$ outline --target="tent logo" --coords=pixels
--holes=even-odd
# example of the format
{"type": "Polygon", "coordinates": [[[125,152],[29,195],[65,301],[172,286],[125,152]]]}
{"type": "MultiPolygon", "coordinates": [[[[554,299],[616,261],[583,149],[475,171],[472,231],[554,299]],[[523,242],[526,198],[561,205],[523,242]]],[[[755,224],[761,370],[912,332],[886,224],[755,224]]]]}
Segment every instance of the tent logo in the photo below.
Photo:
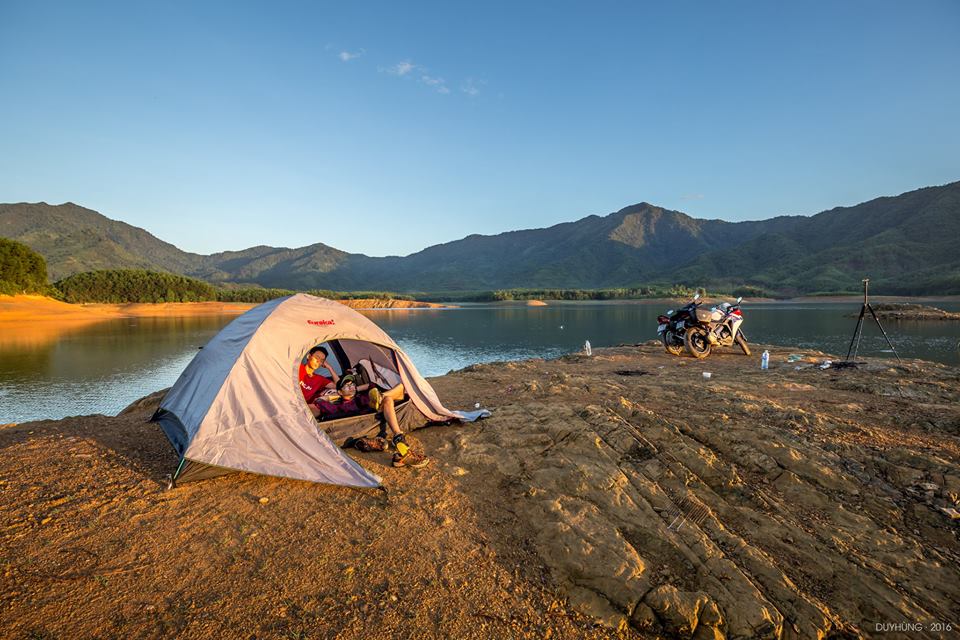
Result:
{"type": "Polygon", "coordinates": [[[331,319],[327,320],[307,320],[307,324],[318,326],[327,326],[334,325],[335,321],[331,319]]]}

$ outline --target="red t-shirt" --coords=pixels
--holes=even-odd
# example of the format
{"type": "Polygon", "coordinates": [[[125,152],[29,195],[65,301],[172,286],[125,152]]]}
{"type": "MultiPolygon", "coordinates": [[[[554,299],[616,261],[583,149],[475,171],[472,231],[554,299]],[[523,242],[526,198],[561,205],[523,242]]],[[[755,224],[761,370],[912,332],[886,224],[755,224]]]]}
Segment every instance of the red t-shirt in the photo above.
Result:
{"type": "Polygon", "coordinates": [[[301,364],[299,370],[299,384],[304,397],[308,403],[312,401],[314,397],[328,385],[334,382],[330,378],[317,374],[315,371],[313,375],[307,374],[305,365],[301,364]]]}

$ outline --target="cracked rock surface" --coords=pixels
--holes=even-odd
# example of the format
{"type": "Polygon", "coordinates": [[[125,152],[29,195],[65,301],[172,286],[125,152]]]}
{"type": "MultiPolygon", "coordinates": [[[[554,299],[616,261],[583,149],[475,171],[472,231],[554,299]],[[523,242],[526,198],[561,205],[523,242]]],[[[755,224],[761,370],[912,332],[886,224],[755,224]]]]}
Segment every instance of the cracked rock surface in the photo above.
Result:
{"type": "Polygon", "coordinates": [[[509,510],[573,605],[607,624],[675,638],[810,638],[870,636],[878,623],[949,621],[960,608],[960,547],[956,514],[960,467],[960,370],[930,363],[874,361],[857,369],[835,370],[786,362],[787,350],[771,348],[772,369],[761,372],[758,359],[721,351],[705,361],[669,356],[653,345],[599,350],[594,355],[475,366],[436,381],[441,397],[479,402],[494,409],[493,417],[450,437],[438,431],[424,436],[467,493],[486,496],[509,510]]]}

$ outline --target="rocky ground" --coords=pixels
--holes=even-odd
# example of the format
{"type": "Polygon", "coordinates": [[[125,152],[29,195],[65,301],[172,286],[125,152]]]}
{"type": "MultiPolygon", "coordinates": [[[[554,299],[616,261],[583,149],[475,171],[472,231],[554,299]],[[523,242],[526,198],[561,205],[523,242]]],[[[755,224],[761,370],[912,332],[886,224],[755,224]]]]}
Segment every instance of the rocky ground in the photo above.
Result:
{"type": "Polygon", "coordinates": [[[772,348],[771,370],[760,371],[759,359],[724,350],[703,361],[668,356],[655,346],[628,346],[555,360],[479,365],[432,380],[450,407],[490,406],[493,416],[477,424],[429,428],[415,434],[434,462],[419,471],[391,469],[386,454],[355,454],[385,479],[389,500],[368,492],[239,474],[163,490],[163,478],[176,459],[159,430],[144,422],[158,399],[148,399],[119,417],[92,416],[0,428],[0,636],[18,638],[130,637],[277,638],[785,638],[926,637],[937,622],[960,628],[960,512],[960,370],[931,363],[875,361],[857,369],[819,369],[820,353],[787,363],[788,350],[772,348]],[[887,632],[891,624],[926,624],[925,631],[887,632]]]}

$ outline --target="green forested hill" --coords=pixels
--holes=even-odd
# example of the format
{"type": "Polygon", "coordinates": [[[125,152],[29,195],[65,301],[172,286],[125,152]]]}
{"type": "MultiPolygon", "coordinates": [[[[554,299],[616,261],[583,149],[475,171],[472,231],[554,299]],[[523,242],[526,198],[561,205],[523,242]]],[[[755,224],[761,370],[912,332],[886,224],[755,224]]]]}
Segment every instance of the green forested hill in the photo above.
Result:
{"type": "Polygon", "coordinates": [[[0,204],[0,237],[8,237],[24,243],[40,253],[46,258],[51,279],[55,280],[80,272],[101,269],[140,268],[179,273],[187,273],[202,261],[203,257],[182,251],[173,245],[158,239],[146,231],[123,222],[109,219],[95,211],[70,203],[54,206],[43,203],[22,203],[18,204],[0,204]]]}
{"type": "Polygon", "coordinates": [[[676,274],[683,280],[696,281],[707,278],[716,284],[737,284],[748,278],[752,284],[783,292],[831,292],[855,289],[860,278],[870,275],[875,291],[904,294],[917,293],[960,293],[960,277],[958,245],[960,238],[960,182],[940,187],[925,188],[895,197],[881,198],[852,207],[835,209],[806,218],[788,232],[761,235],[733,249],[706,253],[676,274]]]}
{"type": "Polygon", "coordinates": [[[205,256],[184,252],[142,230],[75,205],[18,204],[0,205],[0,235],[21,241],[45,256],[53,280],[88,269],[141,268],[182,274],[217,283],[234,282],[297,289],[428,291],[470,291],[515,288],[595,288],[677,283],[723,289],[749,285],[778,293],[834,292],[856,290],[862,277],[871,276],[877,293],[960,293],[960,256],[954,248],[960,235],[960,182],[822,212],[811,217],[793,216],[739,223],[698,219],[642,202],[605,216],[593,216],[543,229],[527,229],[490,236],[476,235],[430,247],[405,257],[379,258],[347,253],[319,243],[297,249],[257,247],[205,256]]]}

